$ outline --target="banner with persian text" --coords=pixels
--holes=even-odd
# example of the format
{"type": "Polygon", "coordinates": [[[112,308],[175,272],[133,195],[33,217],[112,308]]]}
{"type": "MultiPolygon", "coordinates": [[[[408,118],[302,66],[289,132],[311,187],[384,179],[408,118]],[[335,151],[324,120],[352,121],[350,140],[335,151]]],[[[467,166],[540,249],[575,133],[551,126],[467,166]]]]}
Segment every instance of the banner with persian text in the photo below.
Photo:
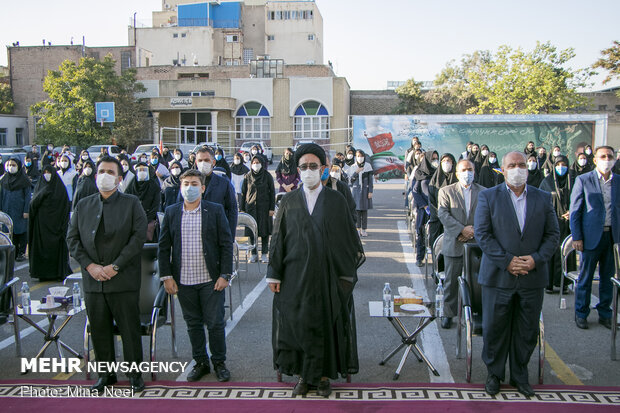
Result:
{"type": "Polygon", "coordinates": [[[437,150],[439,154],[452,153],[457,159],[464,150],[467,142],[472,141],[481,145],[485,144],[501,158],[505,153],[515,150],[523,151],[528,141],[534,141],[536,147],[543,146],[549,151],[557,144],[572,162],[577,154],[586,144],[599,145],[606,143],[607,115],[387,115],[385,116],[353,116],[353,146],[357,149],[362,149],[370,156],[377,179],[403,178],[404,174],[404,153],[410,147],[413,136],[418,136],[425,150],[437,150]]]}

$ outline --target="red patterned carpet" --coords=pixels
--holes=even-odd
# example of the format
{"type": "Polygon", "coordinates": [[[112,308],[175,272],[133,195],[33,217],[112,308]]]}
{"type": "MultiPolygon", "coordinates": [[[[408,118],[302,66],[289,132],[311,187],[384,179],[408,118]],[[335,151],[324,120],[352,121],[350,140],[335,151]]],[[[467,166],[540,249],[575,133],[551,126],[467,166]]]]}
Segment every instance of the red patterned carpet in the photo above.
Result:
{"type": "Polygon", "coordinates": [[[93,382],[76,381],[66,382],[34,380],[16,380],[12,381],[0,381],[0,411],[41,411],[50,412],[61,411],[104,412],[141,411],[206,411],[229,412],[235,411],[270,412],[290,411],[301,412],[376,412],[380,411],[403,412],[418,409],[423,412],[445,411],[460,412],[550,412],[561,411],[565,413],[578,412],[620,411],[620,387],[552,386],[533,386],[537,392],[535,397],[529,399],[507,386],[503,386],[501,393],[493,397],[487,395],[481,385],[451,384],[419,384],[407,383],[393,384],[335,383],[331,397],[326,399],[311,392],[305,397],[291,398],[292,384],[272,383],[204,383],[162,382],[148,383],[145,390],[132,396],[127,382],[120,382],[114,389],[114,395],[91,395],[87,387],[93,382]]]}

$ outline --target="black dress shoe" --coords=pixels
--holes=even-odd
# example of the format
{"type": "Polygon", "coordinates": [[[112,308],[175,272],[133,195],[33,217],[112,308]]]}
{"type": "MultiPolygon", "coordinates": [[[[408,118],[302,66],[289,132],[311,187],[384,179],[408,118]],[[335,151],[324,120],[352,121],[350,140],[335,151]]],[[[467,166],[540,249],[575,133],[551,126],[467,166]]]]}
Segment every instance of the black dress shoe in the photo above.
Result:
{"type": "Polygon", "coordinates": [[[129,379],[131,387],[134,392],[140,392],[145,389],[145,385],[143,379],[141,375],[136,375],[138,376],[131,376],[129,379]]]}
{"type": "Polygon", "coordinates": [[[208,361],[205,363],[196,363],[191,371],[188,375],[187,377],[187,381],[192,382],[200,380],[203,376],[210,373],[210,367],[208,361]]]}
{"type": "Polygon", "coordinates": [[[492,374],[488,374],[487,381],[486,379],[485,389],[486,393],[492,396],[498,394],[500,389],[500,382],[498,377],[492,374]]]}
{"type": "Polygon", "coordinates": [[[331,384],[329,380],[321,380],[317,388],[317,395],[327,398],[331,393],[332,391],[331,384]]]}
{"type": "Polygon", "coordinates": [[[531,397],[535,395],[535,393],[531,387],[528,383],[519,383],[513,380],[510,380],[510,385],[514,387],[516,387],[517,391],[527,397],[531,397]]]}
{"type": "Polygon", "coordinates": [[[545,293],[548,294],[554,294],[555,292],[552,286],[550,289],[548,286],[546,289],[545,287],[545,293]]]}
{"type": "Polygon", "coordinates": [[[416,264],[419,268],[420,267],[424,266],[424,263],[421,261],[417,261],[416,264]]]}
{"type": "Polygon", "coordinates": [[[300,377],[298,381],[294,387],[292,394],[293,396],[302,395],[302,396],[307,394],[308,392],[308,385],[306,381],[302,378],[300,377]]]}
{"type": "Polygon", "coordinates": [[[612,322],[611,318],[599,318],[599,324],[600,324],[609,329],[613,328],[612,327],[612,322]]]}
{"type": "Polygon", "coordinates": [[[444,329],[450,329],[452,324],[452,318],[450,317],[442,317],[441,322],[441,327],[444,329]]]}
{"type": "Polygon", "coordinates": [[[116,383],[117,383],[117,378],[116,374],[106,374],[100,376],[97,381],[90,389],[92,391],[96,391],[101,394],[103,393],[104,389],[106,386],[110,386],[116,383]]]}
{"type": "Polygon", "coordinates": [[[578,328],[583,329],[588,329],[588,323],[586,318],[582,318],[577,316],[575,318],[575,322],[578,328]]]}
{"type": "Polygon", "coordinates": [[[213,362],[213,365],[218,381],[223,382],[229,381],[231,376],[229,371],[226,367],[224,362],[222,361],[216,361],[218,362],[213,362]]]}

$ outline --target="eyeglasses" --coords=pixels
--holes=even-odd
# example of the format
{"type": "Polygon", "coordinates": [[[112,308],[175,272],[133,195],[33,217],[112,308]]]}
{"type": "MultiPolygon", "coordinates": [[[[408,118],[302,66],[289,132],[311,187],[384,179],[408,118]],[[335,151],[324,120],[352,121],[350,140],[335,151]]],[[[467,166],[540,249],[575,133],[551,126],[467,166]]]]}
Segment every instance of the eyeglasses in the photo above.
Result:
{"type": "Polygon", "coordinates": [[[301,171],[305,171],[308,169],[309,169],[313,171],[320,169],[318,168],[321,166],[315,163],[306,163],[298,166],[301,171]]]}

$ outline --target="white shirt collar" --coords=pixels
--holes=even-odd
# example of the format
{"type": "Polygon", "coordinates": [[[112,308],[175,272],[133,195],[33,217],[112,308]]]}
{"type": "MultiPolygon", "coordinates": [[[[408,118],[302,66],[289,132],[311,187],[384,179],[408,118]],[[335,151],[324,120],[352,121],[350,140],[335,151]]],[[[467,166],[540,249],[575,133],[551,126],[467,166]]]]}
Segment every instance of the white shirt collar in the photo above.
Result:
{"type": "Polygon", "coordinates": [[[609,182],[613,177],[613,172],[610,172],[609,180],[608,178],[606,181],[604,177],[597,168],[595,168],[596,173],[599,180],[603,180],[605,182],[609,182]]]}

